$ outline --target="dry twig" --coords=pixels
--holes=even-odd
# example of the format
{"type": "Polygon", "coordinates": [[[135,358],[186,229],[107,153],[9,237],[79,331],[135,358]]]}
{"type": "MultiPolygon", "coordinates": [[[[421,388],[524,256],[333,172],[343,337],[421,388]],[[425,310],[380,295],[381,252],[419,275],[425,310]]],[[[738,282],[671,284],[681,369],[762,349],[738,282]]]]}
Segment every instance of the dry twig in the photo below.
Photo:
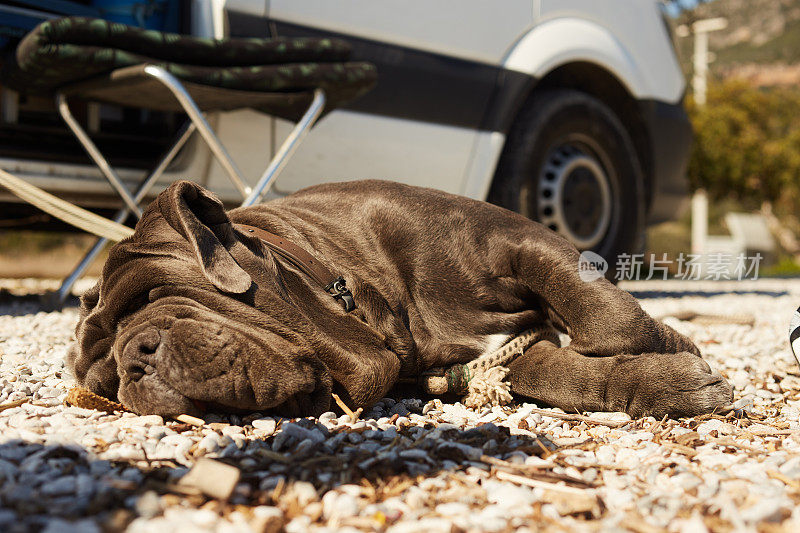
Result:
{"type": "Polygon", "coordinates": [[[707,440],[717,445],[722,446],[727,446],[739,448],[750,452],[759,453],[765,453],[765,450],[762,450],[751,445],[737,442],[733,438],[727,437],[722,437],[718,438],[709,437],[707,440]]]}
{"type": "Polygon", "coordinates": [[[539,467],[528,465],[511,463],[494,457],[483,455],[481,461],[496,467],[524,473],[528,478],[537,478],[543,481],[561,481],[578,485],[589,488],[595,487],[595,484],[585,481],[584,479],[564,474],[560,474],[550,471],[542,471],[539,467]]]}
{"type": "Polygon", "coordinates": [[[494,474],[498,479],[507,481],[534,488],[540,488],[570,494],[576,494],[584,495],[588,493],[593,493],[593,489],[589,488],[577,488],[559,484],[536,480],[527,477],[509,473],[504,471],[498,471],[494,474]]]}
{"type": "Polygon", "coordinates": [[[770,478],[778,480],[791,487],[797,490],[800,490],[800,482],[794,479],[788,477],[782,473],[778,471],[771,470],[767,470],[766,473],[770,478]]]}
{"type": "Polygon", "coordinates": [[[333,393],[332,396],[334,400],[341,409],[350,417],[352,422],[355,423],[358,419],[363,411],[363,408],[358,408],[355,412],[350,409],[341,399],[337,394],[333,393]]]}
{"type": "Polygon", "coordinates": [[[669,442],[661,442],[661,445],[669,448],[677,452],[687,456],[691,458],[697,455],[697,451],[690,447],[675,443],[669,442]]]}
{"type": "Polygon", "coordinates": [[[4,411],[5,410],[13,408],[18,407],[26,403],[31,399],[29,398],[25,398],[18,400],[14,401],[1,405],[0,406],[0,412],[4,411]]]}
{"type": "Polygon", "coordinates": [[[610,421],[597,419],[578,414],[559,413],[544,409],[533,408],[530,413],[537,413],[541,415],[568,421],[581,422],[589,424],[602,425],[614,428],[619,428],[632,422],[630,421],[610,421]]]}

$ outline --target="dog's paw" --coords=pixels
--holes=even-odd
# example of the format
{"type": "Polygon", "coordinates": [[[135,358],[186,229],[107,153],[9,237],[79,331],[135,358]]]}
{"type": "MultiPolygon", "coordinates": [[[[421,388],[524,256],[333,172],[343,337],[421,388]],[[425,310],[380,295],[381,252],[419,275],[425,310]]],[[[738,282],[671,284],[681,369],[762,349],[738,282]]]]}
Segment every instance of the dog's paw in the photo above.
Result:
{"type": "Polygon", "coordinates": [[[684,335],[667,325],[660,322],[656,322],[659,330],[660,345],[651,351],[658,353],[677,354],[681,352],[689,352],[694,355],[700,357],[700,352],[694,342],[684,335]]]}
{"type": "Polygon", "coordinates": [[[609,406],[626,412],[633,417],[652,416],[660,418],[666,415],[673,417],[691,417],[720,410],[724,406],[730,404],[733,398],[733,388],[718,371],[713,371],[703,359],[689,352],[668,354],[645,354],[637,356],[621,356],[610,377],[606,391],[606,400],[609,406]]]}
{"type": "Polygon", "coordinates": [[[571,349],[580,354],[598,356],[613,356],[617,354],[677,354],[681,352],[689,352],[699,357],[701,352],[689,338],[663,323],[653,319],[643,312],[633,318],[623,317],[611,326],[605,326],[601,329],[592,328],[578,329],[572,333],[571,349]]]}

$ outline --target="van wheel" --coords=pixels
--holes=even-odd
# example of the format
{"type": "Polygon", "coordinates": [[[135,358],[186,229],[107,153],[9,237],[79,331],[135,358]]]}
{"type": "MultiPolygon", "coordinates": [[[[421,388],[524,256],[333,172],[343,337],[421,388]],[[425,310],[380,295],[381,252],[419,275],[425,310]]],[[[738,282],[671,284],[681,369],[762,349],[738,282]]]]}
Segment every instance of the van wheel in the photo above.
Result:
{"type": "Polygon", "coordinates": [[[578,91],[562,89],[536,92],[522,110],[509,134],[488,199],[493,203],[520,213],[561,234],[580,250],[591,250],[604,257],[609,263],[607,278],[614,279],[618,255],[626,253],[639,253],[644,233],[644,203],[642,171],[628,133],[613,111],[594,97],[578,91]]]}

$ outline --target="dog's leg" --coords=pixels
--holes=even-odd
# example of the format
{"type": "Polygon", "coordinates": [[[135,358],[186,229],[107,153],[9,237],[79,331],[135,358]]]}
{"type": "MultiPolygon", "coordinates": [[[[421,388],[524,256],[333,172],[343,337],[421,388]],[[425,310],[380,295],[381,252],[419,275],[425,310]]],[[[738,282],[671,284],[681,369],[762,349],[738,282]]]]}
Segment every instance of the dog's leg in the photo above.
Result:
{"type": "Polygon", "coordinates": [[[586,357],[569,348],[559,348],[547,341],[541,341],[530,348],[509,366],[512,392],[538,400],[568,412],[595,411],[624,411],[633,417],[649,416],[693,416],[714,411],[732,401],[732,388],[719,373],[713,372],[703,360],[690,353],[622,355],[607,357],[586,357]]]}
{"type": "Polygon", "coordinates": [[[649,316],[641,307],[632,295],[618,288],[604,278],[586,282],[581,279],[578,268],[579,254],[572,245],[554,233],[537,226],[532,237],[506,241],[512,262],[511,270],[521,283],[538,298],[553,322],[567,332],[572,339],[571,348],[580,354],[606,356],[625,354],[690,352],[699,356],[699,351],[689,339],[649,316]]]}

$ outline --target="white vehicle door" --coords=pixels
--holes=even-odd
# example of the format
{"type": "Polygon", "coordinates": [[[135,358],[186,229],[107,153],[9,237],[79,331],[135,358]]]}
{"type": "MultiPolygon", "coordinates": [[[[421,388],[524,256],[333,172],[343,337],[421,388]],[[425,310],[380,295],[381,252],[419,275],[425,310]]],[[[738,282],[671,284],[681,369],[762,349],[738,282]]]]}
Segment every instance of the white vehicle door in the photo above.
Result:
{"type": "MultiPolygon", "coordinates": [[[[534,20],[534,0],[516,0],[497,4],[480,0],[455,0],[436,2],[413,0],[399,4],[385,0],[302,1],[272,0],[265,6],[267,21],[236,9],[244,0],[228,4],[229,33],[233,36],[262,36],[261,32],[282,36],[342,36],[354,45],[354,59],[366,59],[378,64],[379,83],[373,91],[345,108],[333,112],[316,125],[274,185],[277,193],[288,193],[316,183],[379,177],[463,194],[468,171],[479,135],[493,131],[485,115],[501,70],[498,66],[510,45],[532,25],[534,20]]],[[[230,114],[220,125],[222,132],[236,137],[236,151],[249,152],[265,160],[270,153],[264,134],[250,128],[250,115],[230,114]]],[[[288,134],[293,124],[275,119],[273,132],[278,143],[288,134]]]]}

